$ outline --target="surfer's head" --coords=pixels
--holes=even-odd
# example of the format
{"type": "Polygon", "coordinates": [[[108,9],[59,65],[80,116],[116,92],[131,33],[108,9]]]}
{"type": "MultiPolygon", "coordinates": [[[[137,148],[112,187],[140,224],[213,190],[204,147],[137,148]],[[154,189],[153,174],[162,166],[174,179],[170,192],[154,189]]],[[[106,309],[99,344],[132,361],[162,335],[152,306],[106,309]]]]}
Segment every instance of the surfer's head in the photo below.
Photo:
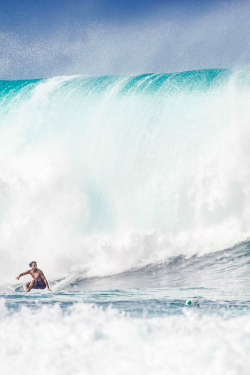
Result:
{"type": "Polygon", "coordinates": [[[37,268],[37,264],[36,261],[33,261],[29,263],[29,267],[33,268],[31,269],[36,269],[37,268]]]}

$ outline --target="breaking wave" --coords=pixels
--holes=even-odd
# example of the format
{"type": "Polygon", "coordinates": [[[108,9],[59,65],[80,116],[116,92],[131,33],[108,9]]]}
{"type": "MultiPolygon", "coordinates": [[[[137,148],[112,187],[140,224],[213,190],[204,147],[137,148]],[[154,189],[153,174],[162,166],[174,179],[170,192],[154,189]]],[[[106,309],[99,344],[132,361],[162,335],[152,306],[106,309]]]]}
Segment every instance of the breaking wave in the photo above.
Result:
{"type": "Polygon", "coordinates": [[[248,71],[203,70],[171,74],[148,74],[137,76],[116,76],[94,77],[77,76],[25,81],[0,81],[0,234],[1,274],[6,279],[27,266],[30,260],[35,259],[40,267],[46,269],[46,275],[50,280],[74,274],[90,277],[117,274],[133,268],[168,261],[170,257],[200,255],[228,248],[249,238],[250,212],[250,121],[249,106],[250,76],[248,71]]]}

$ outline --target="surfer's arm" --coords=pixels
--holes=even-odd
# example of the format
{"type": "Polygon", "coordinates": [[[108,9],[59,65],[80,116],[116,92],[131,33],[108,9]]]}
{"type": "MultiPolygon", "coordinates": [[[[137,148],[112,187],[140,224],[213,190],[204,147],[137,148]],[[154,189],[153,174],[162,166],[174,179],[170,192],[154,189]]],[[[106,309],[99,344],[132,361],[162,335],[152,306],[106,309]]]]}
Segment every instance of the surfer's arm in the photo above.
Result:
{"type": "Polygon", "coordinates": [[[42,271],[41,274],[41,278],[43,279],[46,286],[48,290],[52,292],[52,290],[51,290],[47,281],[42,271]]]}
{"type": "Polygon", "coordinates": [[[30,270],[28,270],[24,272],[19,274],[19,275],[15,278],[19,280],[19,278],[30,273],[30,270]]]}

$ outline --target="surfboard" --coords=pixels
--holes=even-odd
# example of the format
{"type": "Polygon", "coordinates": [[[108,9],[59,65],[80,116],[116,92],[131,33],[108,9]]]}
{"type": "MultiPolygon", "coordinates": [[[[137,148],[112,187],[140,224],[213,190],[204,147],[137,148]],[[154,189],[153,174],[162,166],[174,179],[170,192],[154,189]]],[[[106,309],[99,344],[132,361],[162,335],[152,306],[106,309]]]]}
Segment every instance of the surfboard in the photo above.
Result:
{"type": "Polygon", "coordinates": [[[21,293],[19,292],[25,292],[25,290],[23,286],[18,286],[20,287],[15,288],[15,292],[21,293]]]}

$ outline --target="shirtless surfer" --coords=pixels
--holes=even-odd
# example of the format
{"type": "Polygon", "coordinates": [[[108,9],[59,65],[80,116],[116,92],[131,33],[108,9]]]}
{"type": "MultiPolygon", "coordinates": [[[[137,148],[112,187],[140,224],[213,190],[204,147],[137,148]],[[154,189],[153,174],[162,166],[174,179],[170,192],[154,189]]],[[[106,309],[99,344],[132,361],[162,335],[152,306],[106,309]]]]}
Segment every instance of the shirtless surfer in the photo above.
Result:
{"type": "Polygon", "coordinates": [[[30,292],[31,289],[44,289],[47,287],[48,290],[52,292],[46,279],[42,271],[43,270],[38,269],[37,267],[37,263],[34,261],[33,261],[29,263],[29,267],[31,267],[31,269],[19,274],[19,275],[15,278],[19,280],[22,276],[29,274],[32,276],[33,280],[30,282],[26,282],[25,287],[26,285],[26,292],[30,292]]]}

